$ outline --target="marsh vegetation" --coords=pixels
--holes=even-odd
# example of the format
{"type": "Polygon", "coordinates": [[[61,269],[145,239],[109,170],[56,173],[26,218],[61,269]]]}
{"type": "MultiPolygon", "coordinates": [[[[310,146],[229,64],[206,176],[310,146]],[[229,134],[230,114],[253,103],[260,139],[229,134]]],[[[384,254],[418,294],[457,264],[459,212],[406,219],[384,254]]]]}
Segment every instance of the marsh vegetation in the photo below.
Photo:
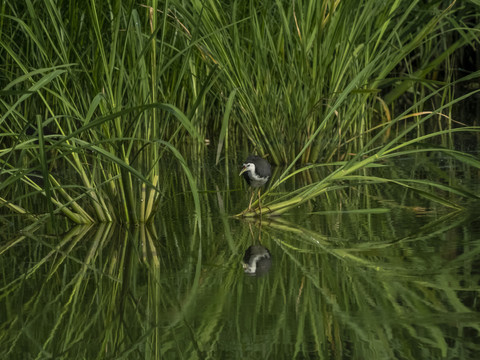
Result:
{"type": "Polygon", "coordinates": [[[468,358],[479,352],[480,233],[478,219],[480,161],[478,157],[479,121],[479,11],[475,1],[247,1],[76,1],[5,1],[1,4],[0,151],[0,301],[1,307],[0,356],[5,359],[48,358],[276,358],[468,358]],[[238,175],[239,166],[249,153],[266,157],[273,166],[272,180],[262,195],[261,219],[257,209],[244,213],[249,199],[238,175]],[[250,245],[260,243],[271,250],[272,268],[264,277],[245,277],[240,261],[250,245]]]}

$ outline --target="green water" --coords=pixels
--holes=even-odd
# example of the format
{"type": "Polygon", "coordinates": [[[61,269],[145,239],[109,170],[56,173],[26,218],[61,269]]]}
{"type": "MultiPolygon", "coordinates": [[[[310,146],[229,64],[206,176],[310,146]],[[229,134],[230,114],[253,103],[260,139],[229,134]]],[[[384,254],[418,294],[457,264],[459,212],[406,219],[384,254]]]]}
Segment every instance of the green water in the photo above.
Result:
{"type": "MultiPolygon", "coordinates": [[[[405,189],[386,184],[354,184],[335,190],[280,217],[256,219],[239,219],[232,217],[248,204],[249,195],[233,162],[227,171],[224,165],[198,165],[197,172],[202,199],[202,214],[195,214],[192,200],[182,182],[181,170],[173,170],[164,176],[174,176],[176,185],[166,191],[162,206],[151,225],[134,227],[111,225],[73,227],[61,218],[37,228],[28,228],[29,221],[2,216],[0,295],[0,359],[455,359],[476,359],[480,351],[480,218],[475,206],[467,204],[464,212],[448,209],[405,189]],[[260,244],[271,252],[271,265],[263,276],[246,276],[242,262],[249,246],[260,244]]],[[[311,173],[294,179],[272,196],[279,196],[323,174],[311,173]]],[[[381,171],[401,171],[397,165],[381,171]]]]}

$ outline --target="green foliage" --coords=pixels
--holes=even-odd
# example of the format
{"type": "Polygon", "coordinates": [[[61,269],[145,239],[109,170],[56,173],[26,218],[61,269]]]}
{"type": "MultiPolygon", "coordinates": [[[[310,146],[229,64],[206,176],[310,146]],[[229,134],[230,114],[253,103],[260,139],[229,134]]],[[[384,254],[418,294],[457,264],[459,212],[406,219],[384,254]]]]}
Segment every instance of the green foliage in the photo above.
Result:
{"type": "MultiPolygon", "coordinates": [[[[120,2],[103,3],[99,9],[96,2],[55,2],[35,3],[27,1],[23,3],[9,3],[4,7],[2,18],[12,30],[4,35],[2,44],[5,72],[0,126],[2,130],[1,166],[5,179],[0,186],[2,192],[15,194],[6,202],[25,208],[31,208],[30,202],[43,193],[50,212],[61,212],[77,223],[117,221],[135,223],[148,221],[158,203],[162,184],[160,162],[167,149],[180,162],[185,163],[184,158],[172,144],[189,137],[200,145],[203,141],[193,115],[189,117],[183,114],[189,110],[193,114],[196,109],[184,102],[192,96],[192,88],[203,90],[186,68],[178,69],[179,61],[190,61],[188,44],[178,44],[180,52],[173,42],[167,47],[157,36],[167,25],[161,11],[151,11],[145,7],[134,8],[134,2],[120,2]],[[192,76],[190,86],[184,84],[187,76],[192,76]],[[145,186],[149,188],[149,197],[145,198],[145,186]],[[153,26],[157,22],[162,22],[161,26],[153,26]]],[[[195,182],[190,175],[193,197],[197,199],[195,182]]],[[[201,106],[200,96],[195,107],[201,106]]],[[[185,167],[187,176],[191,172],[185,167]]]]}
{"type": "Polygon", "coordinates": [[[472,139],[470,150],[478,150],[479,119],[456,118],[468,97],[478,96],[478,1],[381,1],[179,0],[161,1],[7,0],[0,5],[0,357],[4,359],[49,358],[69,359],[194,358],[470,358],[479,353],[478,258],[480,248],[472,222],[478,218],[478,180],[479,158],[466,152],[457,135],[472,139]],[[239,211],[247,204],[235,166],[246,153],[264,154],[275,167],[271,183],[262,198],[263,219],[253,222],[254,211],[241,221],[224,216],[239,211]],[[247,246],[259,242],[272,249],[275,270],[263,279],[245,279],[239,263],[247,246]],[[70,229],[71,222],[79,224],[101,223],[98,228],[85,225],[70,229]],[[112,223],[142,224],[137,227],[115,227],[112,223]]]}
{"type": "MultiPolygon", "coordinates": [[[[303,1],[285,2],[234,2],[227,13],[219,3],[212,1],[200,9],[193,7],[203,19],[199,29],[205,34],[205,46],[222,71],[223,81],[214,85],[224,94],[225,83],[238,90],[235,120],[249,140],[250,147],[263,154],[268,154],[271,162],[277,164],[303,163],[344,159],[349,153],[358,151],[368,139],[370,129],[388,121],[388,117],[380,111],[383,104],[389,113],[394,116],[394,100],[422,93],[428,95],[453,79],[447,60],[457,49],[478,39],[477,28],[458,29],[461,18],[455,23],[449,19],[462,12],[451,3],[443,7],[441,2],[430,2],[427,6],[420,1],[362,2],[303,1]],[[450,31],[459,31],[458,40],[451,46],[437,39],[446,39],[450,31]],[[440,71],[444,76],[440,79],[437,75],[440,71]]],[[[427,104],[431,111],[442,103],[450,88],[446,88],[427,104]]],[[[433,128],[425,127],[424,132],[433,128]]]]}
{"type": "MultiPolygon", "coordinates": [[[[451,149],[455,146],[448,131],[457,127],[450,113],[456,103],[453,84],[457,76],[453,66],[467,48],[473,48],[478,40],[478,26],[475,3],[404,1],[375,2],[321,1],[180,1],[151,1],[143,4],[133,1],[27,1],[4,1],[1,8],[0,59],[3,67],[0,82],[0,171],[3,209],[25,213],[62,213],[76,223],[107,222],[146,223],[159,207],[167,186],[161,165],[172,157],[183,164],[193,198],[198,202],[197,186],[185,159],[204,156],[204,143],[216,143],[218,164],[223,154],[227,165],[232,152],[242,146],[251,152],[267,155],[271,163],[290,165],[338,161],[348,161],[349,167],[354,168],[381,147],[371,139],[397,144],[437,132],[444,148],[451,149]],[[416,127],[405,132],[402,128],[405,119],[426,111],[442,113],[444,121],[417,121],[416,127]]],[[[479,78],[476,72],[469,79],[473,82],[479,78]]]]}

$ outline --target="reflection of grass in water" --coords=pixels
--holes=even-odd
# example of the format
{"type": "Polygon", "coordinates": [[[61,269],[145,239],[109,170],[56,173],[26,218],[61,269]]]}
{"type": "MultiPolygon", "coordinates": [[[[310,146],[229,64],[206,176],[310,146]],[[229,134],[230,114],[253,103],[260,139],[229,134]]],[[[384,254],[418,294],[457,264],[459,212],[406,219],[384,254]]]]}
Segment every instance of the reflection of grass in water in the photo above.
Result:
{"type": "MultiPolygon", "coordinates": [[[[172,223],[171,218],[160,216],[156,226],[129,230],[107,226],[95,229],[76,228],[60,239],[38,236],[31,232],[2,247],[2,297],[3,311],[1,351],[2,358],[57,356],[61,358],[134,358],[147,356],[173,358],[291,358],[295,354],[300,357],[407,358],[416,359],[420,355],[430,358],[467,356],[478,350],[478,274],[476,270],[480,247],[464,218],[464,213],[424,217],[420,227],[392,232],[393,211],[367,211],[360,196],[347,199],[353,208],[366,210],[336,213],[333,206],[325,204],[326,215],[311,215],[310,221],[321,221],[321,228],[314,231],[289,222],[288,217],[262,221],[262,243],[271,250],[274,263],[269,275],[259,278],[245,277],[241,267],[243,252],[259,234],[258,222],[247,223],[213,218],[204,221],[203,234],[192,236],[195,223],[172,223]],[[355,224],[362,229],[363,239],[358,239],[351,230],[355,224]]],[[[342,191],[338,191],[337,206],[342,202],[342,191]]],[[[180,206],[172,204],[165,214],[180,206]]]]}
{"type": "MultiPolygon", "coordinates": [[[[342,248],[341,242],[305,230],[300,233],[296,226],[291,226],[293,236],[288,235],[287,224],[282,224],[280,232],[273,230],[272,235],[290,260],[284,263],[287,268],[283,275],[288,278],[295,274],[301,281],[301,285],[296,284],[298,296],[297,315],[304,324],[297,343],[304,344],[314,339],[317,348],[332,350],[340,357],[349,355],[358,358],[415,358],[424,351],[433,358],[456,355],[458,350],[472,355],[477,348],[477,336],[472,336],[472,330],[478,331],[478,307],[470,306],[477,296],[478,285],[471,281],[471,267],[478,260],[479,242],[474,243],[475,250],[471,252],[469,239],[456,239],[466,255],[460,260],[446,260],[437,252],[418,251],[430,241],[438,242],[441,234],[452,228],[457,229],[464,219],[457,215],[448,226],[436,224],[437,234],[427,235],[414,235],[394,242],[390,240],[367,245],[360,243],[349,248],[342,248]],[[471,334],[463,338],[455,334],[471,334]]],[[[296,293],[293,288],[285,293],[296,293]]]]}

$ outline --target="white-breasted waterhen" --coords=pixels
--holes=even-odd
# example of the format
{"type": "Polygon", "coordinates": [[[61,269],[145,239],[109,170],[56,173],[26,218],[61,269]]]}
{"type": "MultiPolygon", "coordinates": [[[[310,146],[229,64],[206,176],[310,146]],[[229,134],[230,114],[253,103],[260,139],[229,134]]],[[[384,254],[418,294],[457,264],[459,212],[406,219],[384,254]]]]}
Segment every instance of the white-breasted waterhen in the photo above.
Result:
{"type": "Polygon", "coordinates": [[[272,264],[272,260],[270,251],[265,247],[261,245],[253,245],[248,248],[245,252],[243,260],[243,264],[244,272],[249,275],[254,276],[258,276],[265,275],[269,270],[272,264]]]}
{"type": "MultiPolygon", "coordinates": [[[[271,167],[268,161],[259,156],[254,155],[250,155],[243,164],[243,167],[239,175],[243,175],[248,184],[254,189],[258,189],[258,195],[260,212],[261,212],[260,195],[261,187],[267,183],[271,176],[271,167]]],[[[251,205],[255,194],[254,190],[250,199],[248,210],[249,212],[251,209],[251,205]]]]}

